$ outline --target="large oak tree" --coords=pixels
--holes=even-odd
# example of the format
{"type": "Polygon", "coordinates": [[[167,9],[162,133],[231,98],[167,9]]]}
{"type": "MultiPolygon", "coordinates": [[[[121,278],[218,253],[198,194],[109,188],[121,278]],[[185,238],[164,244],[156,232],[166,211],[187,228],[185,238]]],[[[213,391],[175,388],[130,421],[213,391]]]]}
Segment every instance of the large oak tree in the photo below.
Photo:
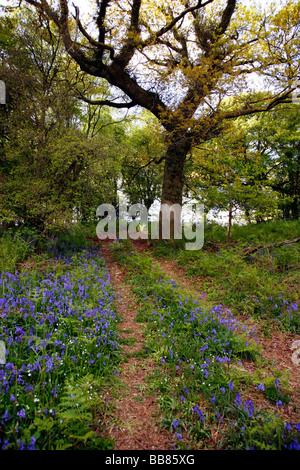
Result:
{"type": "Polygon", "coordinates": [[[267,111],[283,102],[290,101],[294,82],[299,72],[299,21],[300,1],[287,1],[278,12],[274,6],[269,7],[266,13],[252,7],[246,7],[242,0],[166,0],[159,2],[148,0],[95,0],[91,3],[91,21],[85,22],[79,8],[67,0],[25,0],[53,21],[59,29],[67,52],[88,75],[105,79],[112,87],[112,98],[103,100],[93,99],[93,103],[113,106],[117,108],[130,108],[138,105],[148,110],[157,117],[165,130],[167,143],[161,203],[182,204],[185,162],[192,146],[216,136],[222,131],[224,121],[251,113],[267,111]],[[272,90],[263,101],[257,102],[254,91],[258,86],[254,81],[261,77],[265,78],[264,88],[272,90]],[[229,109],[223,106],[224,99],[230,95],[242,96],[229,109]]]}

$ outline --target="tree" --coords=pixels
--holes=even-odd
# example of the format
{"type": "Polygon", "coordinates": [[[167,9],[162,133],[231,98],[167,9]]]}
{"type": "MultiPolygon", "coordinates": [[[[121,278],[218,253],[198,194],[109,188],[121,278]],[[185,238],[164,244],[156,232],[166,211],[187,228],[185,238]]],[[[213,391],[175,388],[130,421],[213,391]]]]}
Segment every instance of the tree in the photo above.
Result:
{"type": "Polygon", "coordinates": [[[299,70],[299,1],[290,1],[278,11],[272,5],[266,15],[251,7],[247,8],[237,0],[218,1],[214,0],[165,0],[154,5],[151,0],[122,0],[115,2],[108,0],[95,0],[93,14],[94,28],[83,25],[78,6],[71,14],[68,0],[53,2],[42,0],[25,0],[38,10],[40,14],[52,20],[60,31],[66,50],[83,71],[92,76],[104,78],[113,88],[112,98],[93,102],[120,108],[129,108],[138,105],[148,110],[157,117],[165,129],[168,141],[166,152],[161,202],[167,204],[182,203],[185,161],[191,148],[196,142],[205,141],[221,133],[224,120],[272,109],[279,103],[290,99],[294,81],[299,70]],[[248,79],[254,73],[267,79],[266,85],[273,88],[263,103],[257,103],[251,92],[236,100],[235,108],[224,112],[222,107],[223,99],[229,94],[235,94],[247,88],[248,79]]]}
{"type": "Polygon", "coordinates": [[[300,109],[298,104],[292,104],[283,108],[280,107],[265,115],[256,116],[252,118],[247,128],[248,129],[247,136],[249,144],[254,151],[259,153],[262,162],[260,172],[258,179],[267,181],[268,186],[279,195],[278,208],[281,213],[281,217],[285,218],[298,219],[300,215],[300,197],[299,193],[300,181],[300,109]]]}
{"type": "Polygon", "coordinates": [[[187,187],[191,193],[205,205],[207,210],[220,210],[228,212],[228,225],[227,238],[229,242],[234,214],[238,211],[243,212],[248,220],[252,217],[257,221],[263,220],[272,217],[278,213],[279,195],[273,188],[268,178],[269,164],[269,159],[264,156],[259,148],[253,144],[251,132],[254,126],[253,119],[242,117],[232,122],[220,137],[211,140],[192,150],[192,158],[187,176],[187,187]]]}

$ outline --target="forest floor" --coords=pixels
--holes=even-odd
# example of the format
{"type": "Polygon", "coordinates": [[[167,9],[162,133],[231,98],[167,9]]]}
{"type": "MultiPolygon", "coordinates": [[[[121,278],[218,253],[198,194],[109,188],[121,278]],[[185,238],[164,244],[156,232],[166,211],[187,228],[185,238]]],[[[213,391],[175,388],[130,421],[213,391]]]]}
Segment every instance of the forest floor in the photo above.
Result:
{"type": "MultiPolygon", "coordinates": [[[[142,354],[145,338],[144,325],[136,320],[136,316],[139,305],[126,278],[126,268],[118,262],[113,259],[110,250],[110,241],[101,241],[101,253],[105,260],[110,274],[111,282],[118,296],[116,304],[117,312],[121,318],[119,330],[124,346],[123,354],[124,359],[120,369],[121,390],[107,390],[114,405],[114,417],[111,422],[107,423],[107,432],[115,441],[115,450],[166,450],[174,448],[174,434],[162,428],[159,422],[159,408],[157,402],[157,396],[149,391],[147,379],[152,373],[155,365],[151,359],[142,354]]],[[[253,323],[256,331],[256,339],[262,350],[262,355],[276,370],[289,373],[289,386],[292,391],[292,400],[284,409],[281,416],[288,421],[299,421],[299,414],[298,409],[300,401],[300,367],[295,365],[292,361],[292,344],[299,338],[285,332],[276,331],[271,337],[266,336],[258,322],[250,319],[253,323]]],[[[201,277],[188,278],[183,268],[179,267],[176,260],[156,259],[155,261],[166,275],[180,285],[182,289],[195,298],[203,295],[201,287],[201,277]]],[[[134,242],[134,248],[154,257],[150,244],[146,241],[139,240],[134,242]]],[[[248,362],[243,365],[251,374],[251,368],[255,368],[255,364],[248,362]]],[[[269,403],[268,407],[276,411],[276,406],[269,403]]]]}
{"type": "Polygon", "coordinates": [[[122,390],[120,395],[113,390],[107,391],[114,401],[114,416],[113,423],[108,423],[107,433],[115,440],[115,450],[151,450],[172,449],[173,436],[161,428],[157,419],[158,410],[155,396],[149,394],[146,377],[152,371],[155,366],[151,359],[139,355],[143,348],[145,338],[142,323],[137,323],[135,319],[138,307],[137,301],[131,292],[131,288],[126,281],[126,273],[119,263],[113,260],[109,247],[110,241],[102,242],[101,253],[105,260],[110,274],[110,280],[118,296],[116,303],[117,314],[122,318],[119,327],[120,336],[125,344],[123,349],[124,359],[121,365],[120,376],[122,390]]]}

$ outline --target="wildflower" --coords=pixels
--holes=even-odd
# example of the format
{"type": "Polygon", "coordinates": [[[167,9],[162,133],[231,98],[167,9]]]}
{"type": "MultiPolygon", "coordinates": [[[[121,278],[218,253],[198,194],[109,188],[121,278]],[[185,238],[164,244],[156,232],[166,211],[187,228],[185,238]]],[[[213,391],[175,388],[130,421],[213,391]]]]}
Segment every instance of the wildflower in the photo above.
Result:
{"type": "Polygon", "coordinates": [[[300,450],[300,446],[299,442],[295,439],[290,443],[289,448],[289,450],[300,450]]]}
{"type": "Polygon", "coordinates": [[[17,415],[21,418],[25,418],[26,417],[25,410],[23,409],[19,412],[17,412],[17,415]]]}
{"type": "Polygon", "coordinates": [[[172,422],[173,426],[173,428],[176,429],[176,428],[179,424],[179,421],[177,420],[173,420],[173,424],[172,422]]]}
{"type": "Polygon", "coordinates": [[[280,389],[279,383],[280,384],[281,383],[279,379],[275,379],[275,384],[276,388],[280,389]]]}
{"type": "Polygon", "coordinates": [[[201,421],[204,417],[203,413],[199,408],[197,404],[196,404],[194,408],[192,410],[193,412],[198,414],[201,421]]]}
{"type": "Polygon", "coordinates": [[[282,403],[279,399],[276,404],[276,406],[280,407],[281,405],[282,407],[282,403]]]}
{"type": "Polygon", "coordinates": [[[211,398],[211,403],[214,404],[216,400],[215,396],[213,394],[211,398]]]}
{"type": "Polygon", "coordinates": [[[265,389],[263,384],[261,383],[259,384],[258,385],[256,388],[258,390],[264,391],[265,389]]]}
{"type": "Polygon", "coordinates": [[[177,438],[180,440],[182,440],[182,435],[180,433],[176,433],[177,438]]]}
{"type": "Polygon", "coordinates": [[[294,427],[299,433],[300,431],[300,422],[298,425],[294,425],[294,427]]]}
{"type": "Polygon", "coordinates": [[[35,446],[36,440],[32,435],[31,440],[31,441],[29,445],[27,446],[27,450],[35,450],[35,446]]]}
{"type": "Polygon", "coordinates": [[[10,419],[10,417],[8,411],[6,410],[3,416],[3,419],[6,421],[10,419]]]}
{"type": "Polygon", "coordinates": [[[12,394],[11,393],[10,399],[11,401],[15,401],[15,396],[12,394]]]}
{"type": "Polygon", "coordinates": [[[252,400],[247,400],[246,399],[244,408],[246,412],[248,412],[249,417],[253,417],[254,411],[254,405],[252,400]],[[249,406],[249,411],[248,409],[249,406]]]}
{"type": "Polygon", "coordinates": [[[237,393],[236,396],[236,398],[235,402],[238,407],[242,405],[241,394],[242,393],[237,393]]]}
{"type": "Polygon", "coordinates": [[[233,391],[234,387],[233,383],[232,382],[231,380],[228,385],[229,385],[230,390],[233,391]]]}
{"type": "Polygon", "coordinates": [[[292,431],[291,430],[291,424],[289,423],[285,423],[285,428],[287,431],[288,432],[292,431]]]}

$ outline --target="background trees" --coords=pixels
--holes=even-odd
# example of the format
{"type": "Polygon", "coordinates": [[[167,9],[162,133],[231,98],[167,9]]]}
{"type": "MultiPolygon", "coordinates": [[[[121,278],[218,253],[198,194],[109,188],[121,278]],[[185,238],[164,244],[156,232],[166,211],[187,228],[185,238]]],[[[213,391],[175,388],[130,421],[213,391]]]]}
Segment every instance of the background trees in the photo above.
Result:
{"type": "Polygon", "coordinates": [[[162,130],[157,121],[150,113],[144,112],[140,118],[128,126],[126,141],[126,148],[122,162],[122,189],[131,204],[139,203],[144,204],[148,211],[154,202],[159,200],[161,193],[163,170],[162,164],[166,147],[163,136],[162,130]]]}

